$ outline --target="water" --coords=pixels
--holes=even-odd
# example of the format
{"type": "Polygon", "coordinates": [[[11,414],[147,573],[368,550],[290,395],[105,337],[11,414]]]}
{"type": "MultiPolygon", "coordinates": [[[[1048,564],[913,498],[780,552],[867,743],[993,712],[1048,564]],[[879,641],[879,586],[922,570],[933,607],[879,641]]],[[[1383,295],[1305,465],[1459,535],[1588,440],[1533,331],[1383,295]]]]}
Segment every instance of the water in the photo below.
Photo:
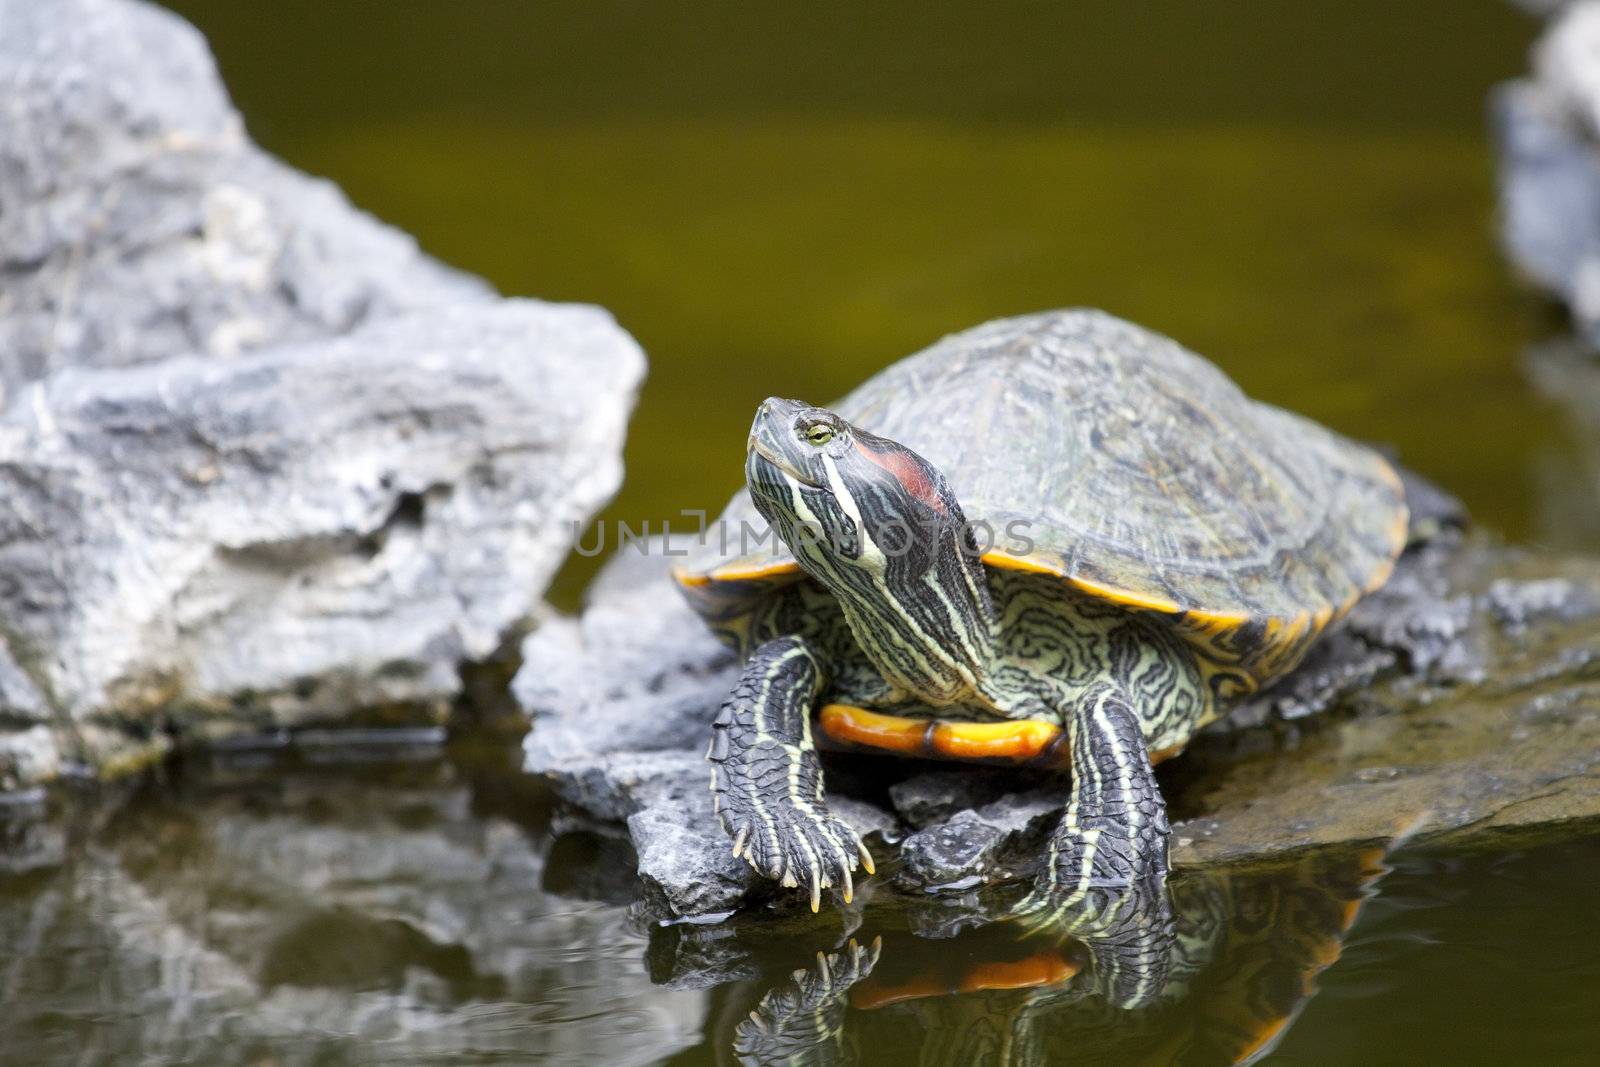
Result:
{"type": "MultiPolygon", "coordinates": [[[[1522,68],[1535,27],[1499,2],[1344,0],[973,5],[968,11],[915,5],[366,4],[184,0],[173,5],[207,31],[255,138],[299,167],[336,178],[361,205],[417,235],[426,249],[513,292],[605,304],[651,353],[652,368],[627,445],[629,480],[604,518],[658,524],[687,508],[716,509],[738,484],[743,437],[756,402],[772,392],[823,401],[936,336],[1000,315],[1071,304],[1098,305],[1170,334],[1214,359],[1253,394],[1398,449],[1407,462],[1462,496],[1481,523],[1517,541],[1600,551],[1600,387],[1584,365],[1536,345],[1562,333],[1559,318],[1517,286],[1495,248],[1485,92],[1522,68]]],[[[488,739],[472,750],[364,768],[174,767],[129,797],[78,802],[10,850],[20,861],[0,879],[0,1063],[726,1063],[746,1013],[848,934],[840,917],[732,928],[650,928],[630,920],[629,849],[614,830],[580,822],[506,765],[515,745],[488,739]]],[[[1589,1062],[1600,1039],[1593,883],[1600,866],[1600,831],[1589,827],[1513,851],[1331,852],[1288,867],[1184,875],[1177,894],[1227,915],[1207,953],[1245,974],[1265,945],[1285,974],[1268,999],[1285,1012],[1268,1063],[1589,1062]],[[1306,914],[1348,917],[1337,937],[1306,940],[1306,914]]],[[[1170,1042],[1257,1011],[1224,978],[1137,1017],[1108,1016],[1074,975],[1051,987],[924,997],[875,1006],[871,992],[955,987],[994,963],[1042,958],[1004,923],[949,940],[916,936],[949,918],[884,897],[868,905],[855,936],[883,941],[873,985],[841,1014],[840,1043],[863,1062],[935,1061],[952,1033],[1017,1034],[1012,1047],[1088,1062],[1165,1062],[1170,1042]]],[[[573,607],[594,565],[575,558],[553,595],[573,607]]],[[[1083,963],[1083,945],[1052,945],[1062,975],[1083,963]]]]}
{"type": "Polygon", "coordinates": [[[1276,1040],[1272,1063],[1585,1063],[1600,1035],[1600,962],[1593,953],[1592,877],[1600,862],[1600,827],[1579,828],[1514,851],[1331,849],[1277,864],[1181,874],[1172,884],[1180,922],[1205,968],[1187,992],[1130,1012],[1108,1010],[1091,980],[1093,946],[1023,933],[1007,922],[946,936],[985,910],[972,904],[872,897],[857,917],[762,919],[731,927],[657,927],[631,918],[631,851],[611,830],[575,824],[536,783],[510,769],[511,748],[479,743],[450,754],[365,766],[286,766],[233,757],[141,785],[130,798],[82,800],[12,858],[39,862],[0,879],[0,1063],[319,1065],[489,1063],[722,1064],[749,1034],[748,1013],[824,950],[881,939],[879,963],[838,1012],[839,1043],[861,1062],[978,1062],[949,1055],[957,1042],[1004,1038],[1015,1062],[1166,1063],[1180,1046],[1186,1063],[1223,1063],[1247,1045],[1276,1040]],[[975,989],[1042,972],[1063,980],[1038,988],[975,989]]]}

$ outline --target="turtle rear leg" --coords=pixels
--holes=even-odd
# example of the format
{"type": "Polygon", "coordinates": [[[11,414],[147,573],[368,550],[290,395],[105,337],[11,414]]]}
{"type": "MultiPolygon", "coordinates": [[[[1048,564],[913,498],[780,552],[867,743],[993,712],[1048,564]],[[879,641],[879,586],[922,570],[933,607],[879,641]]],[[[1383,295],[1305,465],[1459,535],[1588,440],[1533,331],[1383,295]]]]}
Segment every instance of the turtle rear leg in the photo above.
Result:
{"type": "Polygon", "coordinates": [[[853,895],[852,873],[860,863],[872,874],[872,859],[855,831],[829,811],[824,799],[822,774],[811,731],[810,717],[825,677],[817,656],[802,637],[786,636],[767,641],[750,656],[738,683],[716,716],[708,758],[713,768],[711,786],[721,824],[733,840],[734,851],[759,872],[792,888],[804,884],[809,890],[812,911],[819,910],[821,889],[840,885],[847,903],[853,895]]]}

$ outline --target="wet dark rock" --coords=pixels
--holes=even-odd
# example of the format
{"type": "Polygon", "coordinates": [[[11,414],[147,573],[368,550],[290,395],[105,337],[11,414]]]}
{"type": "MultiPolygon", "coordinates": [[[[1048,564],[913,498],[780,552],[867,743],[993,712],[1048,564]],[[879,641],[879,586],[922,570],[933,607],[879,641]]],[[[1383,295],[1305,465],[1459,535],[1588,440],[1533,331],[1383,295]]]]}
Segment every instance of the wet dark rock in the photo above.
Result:
{"type": "Polygon", "coordinates": [[[942,821],[959,811],[975,808],[994,801],[1016,789],[1018,779],[1014,773],[976,768],[953,768],[920,773],[893,784],[889,789],[889,798],[896,813],[910,828],[919,829],[942,821]]]}
{"type": "Polygon", "coordinates": [[[1013,864],[1027,864],[1043,844],[1046,835],[1058,820],[1066,793],[1064,781],[1056,787],[1006,795],[977,809],[964,809],[905,838],[899,851],[902,864],[894,879],[904,888],[953,892],[1015,874],[1013,864]]]}
{"type": "Polygon", "coordinates": [[[710,773],[700,749],[636,752],[626,751],[577,758],[543,771],[562,799],[599,819],[625,822],[635,850],[641,887],[651,912],[664,915],[699,915],[736,909],[758,882],[749,865],[733,856],[730,845],[717,822],[708,785],[710,773]]]}
{"type": "Polygon", "coordinates": [[[836,792],[830,799],[830,810],[865,840],[875,836],[898,836],[899,823],[892,812],[873,802],[836,792]]]}
{"type": "Polygon", "coordinates": [[[249,143],[200,35],[174,15],[135,0],[0,1],[0,292],[0,571],[0,789],[26,787],[76,765],[107,773],[134,768],[179,741],[321,723],[435,723],[459,690],[462,665],[494,656],[511,630],[542,610],[540,595],[569,549],[572,530],[608,499],[620,481],[620,442],[644,361],[638,347],[601,309],[498,298],[488,286],[426,258],[411,239],[352,208],[331,184],[296,173],[249,143]]]}
{"type": "Polygon", "coordinates": [[[625,834],[582,829],[559,833],[551,826],[552,843],[545,857],[545,869],[541,885],[543,891],[554,896],[629,906],[638,898],[637,858],[625,834]]]}
{"type": "Polygon", "coordinates": [[[654,915],[705,916],[736,911],[755,892],[770,889],[744,860],[736,858],[714,815],[709,790],[702,790],[703,798],[692,798],[683,803],[651,806],[629,817],[626,824],[638,855],[639,875],[647,906],[654,915]]]}
{"type": "Polygon", "coordinates": [[[760,977],[761,971],[748,945],[742,943],[734,926],[726,923],[689,924],[679,923],[652,929],[647,957],[652,981],[672,989],[706,989],[729,982],[749,980],[760,977]]]}

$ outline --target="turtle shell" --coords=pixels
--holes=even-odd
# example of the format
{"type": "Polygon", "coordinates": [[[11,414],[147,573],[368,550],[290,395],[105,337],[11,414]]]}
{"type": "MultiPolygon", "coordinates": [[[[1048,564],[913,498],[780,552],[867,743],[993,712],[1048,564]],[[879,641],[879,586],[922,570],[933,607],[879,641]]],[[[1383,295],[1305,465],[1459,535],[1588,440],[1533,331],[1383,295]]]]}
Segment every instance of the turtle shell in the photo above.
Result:
{"type": "MultiPolygon", "coordinates": [[[[954,489],[990,566],[1048,573],[1095,597],[1167,616],[1214,661],[1236,665],[1243,688],[1251,688],[1294,666],[1313,636],[1387,578],[1406,538],[1407,514],[1401,482],[1384,458],[1300,416],[1251,400],[1214,365],[1173,341],[1101,311],[1069,310],[998,320],[945,339],[872,377],[832,408],[852,423],[908,446],[941,469],[954,489]]],[[[799,574],[797,565],[775,536],[741,556],[740,524],[765,534],[768,528],[743,490],[731,502],[704,547],[676,573],[699,610],[714,621],[749,608],[749,597],[799,574]]]]}

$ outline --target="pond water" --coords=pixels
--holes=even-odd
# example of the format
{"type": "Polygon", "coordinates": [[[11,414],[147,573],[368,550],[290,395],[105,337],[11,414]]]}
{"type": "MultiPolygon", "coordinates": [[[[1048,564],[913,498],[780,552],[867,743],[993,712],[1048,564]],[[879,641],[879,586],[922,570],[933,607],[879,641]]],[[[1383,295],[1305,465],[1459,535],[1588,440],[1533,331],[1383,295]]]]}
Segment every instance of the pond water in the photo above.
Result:
{"type": "MultiPolygon", "coordinates": [[[[1462,497],[1481,524],[1515,541],[1600,551],[1600,385],[1539,346],[1562,333],[1561,319],[1519,287],[1497,251],[1485,101],[1490,86],[1522,69],[1536,25],[1493,0],[1239,0],[1224,7],[1181,3],[778,5],[327,3],[180,0],[172,5],[206,31],[255,139],[506,292],[602,303],[643,343],[652,364],[627,446],[628,482],[603,518],[659,528],[683,509],[717,509],[738,484],[749,414],[768,393],[825,400],[938,336],[1001,315],[1073,304],[1098,305],[1173,336],[1215,360],[1252,394],[1397,449],[1406,462],[1462,497]]],[[[23,1064],[732,1063],[751,1013],[825,949],[882,938],[876,970],[826,1022],[839,1033],[812,1062],[974,1062],[967,1040],[989,1039],[1016,1063],[1073,1062],[1225,1062],[1262,1049],[1272,1064],[1590,1062],[1599,1043],[1599,827],[1482,850],[1333,851],[1283,866],[1182,874],[1174,892],[1212,967],[1181,996],[1119,1014],[1081,980],[1092,945],[1024,939],[1005,922],[946,939],[953,917],[883,895],[852,916],[717,929],[636,922],[626,838],[578,819],[511,766],[516,743],[491,737],[364,767],[177,765],[119,798],[66,798],[53,821],[17,821],[0,884],[0,1062],[23,1064]],[[1022,973],[1054,977],[1051,985],[998,989],[1022,973]]],[[[552,595],[570,609],[596,564],[575,556],[552,595]]]]}
{"type": "Polygon", "coordinates": [[[0,882],[0,1063],[319,1065],[549,1063],[723,1065],[753,1041],[749,1013],[850,934],[864,947],[880,938],[877,966],[831,1020],[841,1036],[793,1063],[1225,1063],[1266,1042],[1274,1064],[1589,1062],[1600,1033],[1593,880],[1600,863],[1600,825],[1493,851],[1331,849],[1275,865],[1181,873],[1171,884],[1183,933],[1202,943],[1203,973],[1182,992],[1134,1011],[1112,1009],[1088,976],[1094,945],[1022,933],[1006,922],[947,936],[973,913],[936,897],[920,904],[873,894],[851,918],[758,919],[738,927],[656,926],[631,917],[632,858],[624,836],[572,820],[535,781],[511,770],[513,747],[476,743],[439,760],[424,748],[379,765],[291,766],[238,754],[143,785],[126,801],[84,800],[31,839],[8,841],[14,868],[0,882]],[[1002,988],[1040,974],[1057,980],[1043,987],[1002,988]]]}

